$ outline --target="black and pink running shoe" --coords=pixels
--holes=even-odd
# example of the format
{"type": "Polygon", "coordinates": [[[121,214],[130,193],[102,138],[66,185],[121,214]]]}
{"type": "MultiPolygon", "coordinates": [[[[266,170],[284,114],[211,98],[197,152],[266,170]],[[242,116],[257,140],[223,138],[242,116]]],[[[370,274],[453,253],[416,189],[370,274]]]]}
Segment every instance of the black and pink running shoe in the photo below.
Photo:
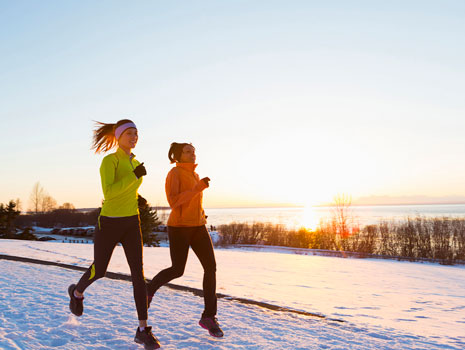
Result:
{"type": "Polygon", "coordinates": [[[138,326],[134,340],[136,343],[144,345],[144,349],[147,350],[160,349],[161,345],[158,339],[153,335],[152,331],[152,327],[147,327],[142,331],[141,332],[138,326]]]}
{"type": "Polygon", "coordinates": [[[74,295],[74,291],[76,287],[76,285],[75,284],[71,284],[68,289],[68,293],[70,297],[70,302],[69,306],[70,310],[73,314],[77,316],[81,316],[83,313],[83,303],[84,297],[80,298],[78,298],[74,295]]]}
{"type": "Polygon", "coordinates": [[[216,317],[202,317],[199,322],[199,325],[203,328],[208,330],[210,335],[214,337],[223,337],[224,334],[220,327],[216,317]]]}

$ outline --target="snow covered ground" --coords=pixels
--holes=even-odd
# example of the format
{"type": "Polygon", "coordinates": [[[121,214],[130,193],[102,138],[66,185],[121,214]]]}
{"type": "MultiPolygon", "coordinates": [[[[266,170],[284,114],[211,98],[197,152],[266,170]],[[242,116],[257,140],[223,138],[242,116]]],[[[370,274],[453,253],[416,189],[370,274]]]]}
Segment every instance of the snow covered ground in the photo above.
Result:
{"type": "MultiPolygon", "coordinates": [[[[149,315],[164,349],[457,349],[465,348],[465,267],[366,259],[347,259],[231,249],[216,249],[218,269],[218,292],[236,297],[241,297],[320,314],[345,321],[343,323],[282,312],[277,312],[220,298],[218,316],[227,336],[219,340],[212,339],[196,324],[202,309],[202,299],[189,293],[163,288],[157,293],[154,306],[149,315]]],[[[69,284],[78,280],[82,273],[60,268],[0,260],[0,349],[11,349],[128,349],[139,348],[132,343],[136,317],[130,283],[106,279],[99,281],[86,291],[86,310],[84,316],[78,319],[68,313],[66,289],[69,284]],[[23,340],[19,340],[22,334],[28,336],[23,340]]],[[[26,241],[0,240],[0,253],[59,262],[87,267],[92,262],[93,245],[26,241]]],[[[161,269],[170,265],[168,248],[144,248],[145,276],[150,278],[161,269]]],[[[201,288],[201,266],[191,252],[184,277],[172,282],[196,288],[201,288]]],[[[130,273],[121,247],[117,247],[108,271],[130,273]]]]}

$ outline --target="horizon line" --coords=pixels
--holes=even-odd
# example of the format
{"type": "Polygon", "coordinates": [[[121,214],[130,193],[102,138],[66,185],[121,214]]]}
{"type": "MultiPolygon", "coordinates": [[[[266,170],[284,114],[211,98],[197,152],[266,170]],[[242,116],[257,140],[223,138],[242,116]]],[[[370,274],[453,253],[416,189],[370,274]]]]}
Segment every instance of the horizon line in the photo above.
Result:
{"type": "MultiPolygon", "coordinates": [[[[465,205],[465,201],[460,201],[456,202],[419,202],[401,203],[403,202],[395,203],[366,203],[362,204],[358,203],[351,203],[350,206],[358,207],[371,206],[401,206],[440,205],[465,205]]],[[[253,209],[290,208],[305,208],[305,205],[271,205],[267,206],[219,206],[205,207],[205,209],[253,209]]],[[[152,205],[151,208],[166,210],[171,208],[168,206],[160,206],[152,205]]],[[[312,207],[334,207],[334,204],[319,204],[317,205],[312,205],[312,207]]],[[[99,207],[84,207],[82,208],[75,208],[75,210],[93,210],[99,207]]]]}

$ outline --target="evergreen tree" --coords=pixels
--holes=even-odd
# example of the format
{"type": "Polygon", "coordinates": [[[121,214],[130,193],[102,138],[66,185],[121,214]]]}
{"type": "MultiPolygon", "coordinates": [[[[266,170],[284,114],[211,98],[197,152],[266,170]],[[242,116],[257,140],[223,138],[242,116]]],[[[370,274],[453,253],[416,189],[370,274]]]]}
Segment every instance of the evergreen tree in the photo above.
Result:
{"type": "Polygon", "coordinates": [[[16,209],[16,204],[13,200],[9,200],[11,201],[6,205],[0,203],[0,238],[13,238],[15,231],[15,227],[14,223],[16,218],[20,213],[20,211],[16,209]]]}
{"type": "Polygon", "coordinates": [[[37,240],[37,237],[31,232],[31,228],[25,228],[20,234],[16,235],[16,238],[22,240],[37,240]]]}
{"type": "Polygon", "coordinates": [[[143,243],[148,246],[159,246],[159,240],[157,236],[153,232],[157,226],[161,224],[161,222],[158,217],[156,209],[152,209],[146,199],[139,195],[138,198],[139,211],[140,213],[141,229],[143,238],[143,243]]]}

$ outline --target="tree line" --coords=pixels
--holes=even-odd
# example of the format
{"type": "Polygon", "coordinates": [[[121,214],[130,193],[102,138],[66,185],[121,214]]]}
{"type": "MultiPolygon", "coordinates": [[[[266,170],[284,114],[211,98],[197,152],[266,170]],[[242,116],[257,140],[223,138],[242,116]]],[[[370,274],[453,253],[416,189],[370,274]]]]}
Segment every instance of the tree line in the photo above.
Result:
{"type": "MultiPolygon", "coordinates": [[[[18,239],[37,240],[36,236],[34,236],[32,227],[36,226],[48,228],[97,226],[98,218],[101,208],[85,212],[80,211],[75,209],[74,205],[70,203],[65,203],[61,206],[57,207],[56,202],[37,182],[33,188],[30,198],[33,209],[30,213],[21,214],[21,204],[19,200],[11,200],[6,204],[0,204],[0,238],[11,239],[18,239]]],[[[159,240],[154,233],[156,227],[162,223],[158,218],[156,209],[152,208],[145,198],[139,195],[138,200],[142,234],[144,244],[148,246],[159,246],[159,240]]]]}
{"type": "Polygon", "coordinates": [[[219,226],[219,245],[255,244],[339,251],[356,252],[363,256],[373,254],[391,258],[400,258],[414,261],[425,259],[439,262],[445,264],[452,264],[458,262],[465,263],[465,219],[444,217],[428,218],[419,216],[413,218],[409,217],[402,221],[381,221],[375,225],[368,225],[360,229],[345,230],[334,220],[324,223],[314,230],[304,228],[296,229],[288,229],[282,225],[256,222],[252,223],[232,223],[219,226]]]}
{"type": "Polygon", "coordinates": [[[444,217],[428,218],[419,216],[399,221],[392,221],[383,220],[375,225],[368,225],[360,228],[351,215],[351,201],[349,197],[344,195],[340,195],[335,198],[332,217],[327,222],[321,222],[319,226],[313,230],[305,228],[295,229],[289,229],[282,225],[256,222],[252,223],[232,223],[219,226],[219,245],[254,244],[340,251],[355,252],[362,256],[373,254],[385,257],[418,260],[426,259],[440,262],[446,264],[452,264],[456,262],[465,262],[465,219],[444,217]]]}

